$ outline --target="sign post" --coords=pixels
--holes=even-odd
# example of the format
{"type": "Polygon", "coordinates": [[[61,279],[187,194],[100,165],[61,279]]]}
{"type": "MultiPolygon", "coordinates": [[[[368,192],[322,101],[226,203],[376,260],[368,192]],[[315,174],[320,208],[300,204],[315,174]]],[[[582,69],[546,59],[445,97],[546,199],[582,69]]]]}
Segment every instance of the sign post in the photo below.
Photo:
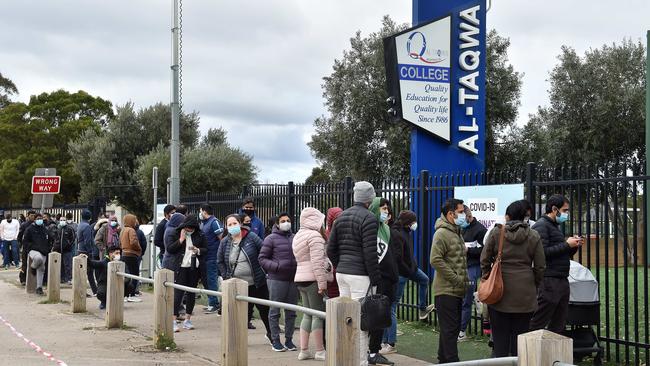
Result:
{"type": "Polygon", "coordinates": [[[42,214],[46,207],[47,208],[53,207],[53,199],[55,195],[60,193],[61,183],[61,177],[56,175],[56,168],[37,168],[35,174],[32,178],[31,192],[33,196],[32,208],[39,209],[42,214]]]}

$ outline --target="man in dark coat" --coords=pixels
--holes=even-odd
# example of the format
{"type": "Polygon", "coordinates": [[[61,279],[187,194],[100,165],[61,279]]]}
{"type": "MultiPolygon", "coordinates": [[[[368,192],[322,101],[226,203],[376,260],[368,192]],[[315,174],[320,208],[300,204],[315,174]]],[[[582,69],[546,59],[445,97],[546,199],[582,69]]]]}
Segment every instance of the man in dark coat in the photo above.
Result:
{"type": "Polygon", "coordinates": [[[166,205],[163,210],[164,216],[163,220],[159,223],[157,225],[155,229],[154,238],[154,245],[159,248],[160,251],[158,256],[161,263],[163,259],[165,251],[164,237],[166,226],[171,216],[175,211],[175,205],[166,205]]]}
{"type": "Polygon", "coordinates": [[[461,341],[465,339],[467,326],[471,317],[471,311],[477,283],[481,275],[480,263],[480,259],[484,244],[484,239],[487,232],[487,228],[473,216],[469,207],[465,205],[466,223],[461,226],[463,238],[466,244],[469,285],[462,306],[461,329],[458,339],[461,341]]]}

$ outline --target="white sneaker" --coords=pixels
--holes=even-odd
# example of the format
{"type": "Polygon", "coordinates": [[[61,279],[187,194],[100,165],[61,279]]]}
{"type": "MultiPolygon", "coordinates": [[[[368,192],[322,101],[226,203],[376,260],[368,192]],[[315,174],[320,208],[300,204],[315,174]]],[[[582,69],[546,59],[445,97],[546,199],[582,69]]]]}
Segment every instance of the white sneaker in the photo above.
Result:
{"type": "Polygon", "coordinates": [[[127,297],[126,296],[124,299],[124,303],[130,302],[129,301],[127,297]]]}
{"type": "Polygon", "coordinates": [[[139,303],[142,302],[142,299],[135,297],[128,297],[127,300],[129,302],[139,303]]]}
{"type": "Polygon", "coordinates": [[[180,332],[180,329],[176,321],[174,321],[173,324],[173,332],[176,333],[180,332]]]}
{"type": "Polygon", "coordinates": [[[185,320],[183,323],[183,328],[187,330],[193,330],[194,328],[194,327],[190,320],[185,320]]]}
{"type": "Polygon", "coordinates": [[[397,353],[396,347],[394,347],[389,344],[385,344],[379,352],[379,353],[383,355],[397,353]]]}
{"type": "Polygon", "coordinates": [[[467,339],[466,332],[462,331],[459,334],[458,339],[457,339],[459,342],[464,341],[467,339]]]}
{"type": "Polygon", "coordinates": [[[314,359],[318,361],[325,361],[326,355],[326,351],[324,350],[320,351],[317,351],[314,356],[314,359]]]}
{"type": "Polygon", "coordinates": [[[304,360],[313,359],[314,357],[309,350],[301,350],[298,356],[298,360],[304,360]]]}

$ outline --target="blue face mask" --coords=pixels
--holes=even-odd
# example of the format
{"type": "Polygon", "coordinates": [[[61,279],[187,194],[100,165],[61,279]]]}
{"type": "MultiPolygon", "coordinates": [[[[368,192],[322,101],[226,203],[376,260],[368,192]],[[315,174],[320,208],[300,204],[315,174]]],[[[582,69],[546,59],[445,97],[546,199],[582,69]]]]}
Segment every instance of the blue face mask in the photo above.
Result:
{"type": "Polygon", "coordinates": [[[35,219],[35,224],[40,226],[43,225],[43,219],[37,219],[36,221],[35,219]]]}
{"type": "Polygon", "coordinates": [[[110,227],[115,227],[119,224],[115,221],[111,221],[110,225],[112,226],[110,227]]]}
{"type": "Polygon", "coordinates": [[[560,216],[557,216],[557,221],[560,225],[561,224],[569,220],[569,213],[567,212],[563,212],[565,213],[561,213],[560,216]]]}
{"type": "Polygon", "coordinates": [[[380,221],[383,223],[387,221],[388,220],[388,216],[389,216],[387,212],[381,212],[380,215],[380,221]]]}
{"type": "Polygon", "coordinates": [[[457,226],[464,227],[462,226],[466,224],[466,217],[465,213],[460,213],[456,219],[455,218],[455,223],[457,226]]]}
{"type": "Polygon", "coordinates": [[[460,226],[462,229],[465,229],[471,224],[465,220],[460,226]]]}
{"type": "Polygon", "coordinates": [[[228,232],[231,236],[238,236],[241,232],[241,228],[239,225],[235,225],[227,228],[228,232]]]}

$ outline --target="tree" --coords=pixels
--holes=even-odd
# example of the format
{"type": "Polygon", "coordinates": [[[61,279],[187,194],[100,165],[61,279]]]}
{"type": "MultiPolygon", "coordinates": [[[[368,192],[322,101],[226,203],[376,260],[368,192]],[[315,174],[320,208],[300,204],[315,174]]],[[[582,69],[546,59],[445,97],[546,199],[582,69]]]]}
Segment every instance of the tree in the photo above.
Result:
{"type": "MultiPolygon", "coordinates": [[[[315,131],[309,146],[315,158],[333,179],[341,179],[349,174],[354,178],[370,179],[386,177],[407,176],[410,172],[410,126],[406,123],[391,123],[386,112],[386,82],[382,39],[407,28],[406,24],[396,25],[388,16],[384,16],[381,30],[362,39],[360,31],[351,40],[350,50],[345,50],[341,60],[335,60],[332,74],[324,78],[323,95],[329,114],[317,118],[314,123],[315,131]]],[[[488,166],[497,164],[493,156],[498,153],[498,146],[495,142],[507,135],[509,126],[514,126],[520,99],[521,77],[508,62],[507,53],[510,42],[492,30],[487,37],[487,80],[486,91],[487,159],[488,166]]]]}
{"type": "Polygon", "coordinates": [[[19,103],[11,103],[0,110],[0,154],[3,158],[0,168],[0,203],[4,204],[29,202],[31,195],[31,178],[36,168],[54,167],[62,178],[61,195],[56,197],[57,201],[76,202],[80,190],[79,175],[74,171],[70,155],[67,149],[67,143],[89,131],[98,131],[113,114],[111,103],[98,97],[94,97],[83,91],[72,93],[62,90],[53,92],[31,97],[29,104],[19,103]]]}
{"type": "Polygon", "coordinates": [[[330,176],[326,170],[320,167],[314,167],[312,170],[311,174],[305,181],[305,185],[309,185],[322,184],[328,183],[332,180],[330,176]]]}
{"type": "Polygon", "coordinates": [[[4,108],[11,102],[9,98],[13,95],[18,94],[18,90],[15,84],[9,79],[5,77],[0,72],[0,109],[4,108]]]}

